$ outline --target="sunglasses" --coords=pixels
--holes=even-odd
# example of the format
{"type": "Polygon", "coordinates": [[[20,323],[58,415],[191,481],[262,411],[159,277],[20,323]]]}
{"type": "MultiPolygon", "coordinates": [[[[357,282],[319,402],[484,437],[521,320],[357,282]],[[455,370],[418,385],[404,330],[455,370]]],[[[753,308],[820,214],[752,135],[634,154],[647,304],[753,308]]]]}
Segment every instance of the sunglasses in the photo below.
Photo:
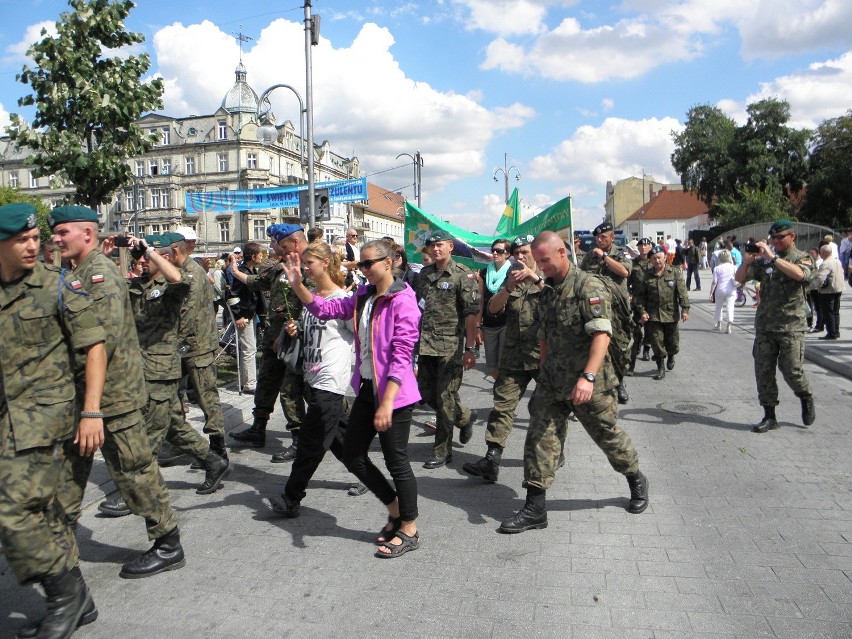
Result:
{"type": "Polygon", "coordinates": [[[781,240],[793,234],[791,233],[787,233],[785,234],[770,234],[769,237],[772,240],[781,240]]]}
{"type": "Polygon", "coordinates": [[[505,254],[508,252],[504,249],[500,248],[492,248],[490,252],[498,254],[500,255],[505,254]]]}
{"type": "Polygon", "coordinates": [[[358,262],[357,265],[360,270],[367,270],[371,268],[375,264],[384,261],[388,257],[384,257],[380,258],[368,259],[358,262]]]}

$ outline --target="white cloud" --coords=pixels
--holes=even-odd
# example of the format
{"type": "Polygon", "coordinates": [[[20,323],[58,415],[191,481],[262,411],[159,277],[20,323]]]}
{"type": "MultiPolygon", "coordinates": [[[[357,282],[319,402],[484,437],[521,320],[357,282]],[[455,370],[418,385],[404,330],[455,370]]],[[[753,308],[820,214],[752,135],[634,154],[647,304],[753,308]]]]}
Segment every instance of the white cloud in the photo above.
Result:
{"type": "Polygon", "coordinates": [[[740,123],[744,123],[746,119],[745,105],[766,98],[772,97],[787,100],[791,107],[791,126],[813,128],[824,120],[845,114],[852,104],[852,52],[848,52],[839,58],[811,64],[808,69],[789,75],[780,77],[771,82],[762,84],[760,91],[748,97],[744,104],[730,100],[719,101],[718,106],[733,117],[740,123]]]}
{"type": "MultiPolygon", "coordinates": [[[[520,103],[489,109],[476,100],[480,94],[472,88],[467,95],[439,91],[406,75],[390,50],[395,41],[388,30],[367,22],[349,46],[336,48],[324,37],[313,50],[314,142],[331,141],[334,150],[344,155],[357,154],[366,173],[399,165],[396,155],[421,150],[425,160],[423,171],[424,189],[440,189],[452,181],[479,174],[485,170],[485,150],[496,133],[521,126],[534,116],[534,110],[520,103]]],[[[239,53],[235,40],[208,21],[198,25],[172,24],[153,36],[160,73],[166,82],[165,111],[175,115],[212,113],[234,81],[233,73],[239,53]]],[[[280,18],[265,28],[243,57],[249,83],[259,93],[275,83],[290,84],[303,94],[304,74],[303,26],[280,18]]],[[[287,119],[298,123],[298,110],[293,95],[280,89],[270,96],[279,124],[287,119]]],[[[410,181],[410,172],[404,169],[390,175],[404,185],[410,181]]]]}
{"type": "Polygon", "coordinates": [[[572,137],[557,144],[548,154],[536,157],[531,161],[527,172],[532,179],[545,180],[563,184],[568,192],[577,197],[599,192],[603,204],[603,189],[607,180],[615,180],[632,175],[641,175],[642,171],[662,181],[678,181],[670,162],[670,156],[674,148],[670,132],[682,130],[683,126],[674,118],[666,117],[661,119],[654,118],[636,121],[617,118],[608,118],[598,127],[580,126],[572,137]]]}
{"type": "Polygon", "coordinates": [[[457,0],[457,4],[465,6],[470,10],[470,18],[467,24],[469,29],[478,29],[502,35],[524,35],[541,33],[546,27],[543,22],[547,12],[547,2],[538,2],[534,0],[457,0]]]}
{"type": "Polygon", "coordinates": [[[821,50],[831,47],[852,47],[852,3],[846,0],[762,0],[757,5],[753,14],[747,19],[739,22],[743,52],[747,57],[780,56],[794,51],[821,50]]]}
{"type": "Polygon", "coordinates": [[[0,134],[5,135],[5,131],[6,127],[10,125],[10,116],[9,112],[5,109],[3,104],[0,102],[0,134]]]}
{"type": "Polygon", "coordinates": [[[613,109],[615,105],[614,100],[609,98],[605,98],[601,100],[602,111],[607,112],[613,109]]]}
{"type": "Polygon", "coordinates": [[[5,61],[18,61],[22,62],[27,60],[26,52],[33,44],[42,40],[44,36],[40,35],[43,28],[50,37],[57,35],[55,21],[43,21],[27,27],[21,40],[13,44],[8,45],[5,50],[8,55],[5,61]]]}

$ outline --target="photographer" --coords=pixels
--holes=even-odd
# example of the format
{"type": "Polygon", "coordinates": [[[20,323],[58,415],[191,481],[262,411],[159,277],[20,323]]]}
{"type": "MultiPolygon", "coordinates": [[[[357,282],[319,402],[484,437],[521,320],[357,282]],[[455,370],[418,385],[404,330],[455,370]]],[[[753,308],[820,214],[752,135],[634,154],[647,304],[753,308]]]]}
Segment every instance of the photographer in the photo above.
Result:
{"type": "Polygon", "coordinates": [[[772,224],[769,230],[769,239],[775,251],[765,242],[750,243],[735,278],[740,285],[753,278],[760,284],[762,300],[756,311],[753,353],[759,401],[764,410],[764,419],[751,430],[761,434],[778,427],[775,410],[779,402],[775,368],[780,369],[786,382],[800,399],[803,423],[808,426],[815,421],[815,405],[803,367],[806,318],[805,302],[806,288],[813,274],[813,259],[806,253],[796,248],[793,222],[781,219],[772,224]]]}

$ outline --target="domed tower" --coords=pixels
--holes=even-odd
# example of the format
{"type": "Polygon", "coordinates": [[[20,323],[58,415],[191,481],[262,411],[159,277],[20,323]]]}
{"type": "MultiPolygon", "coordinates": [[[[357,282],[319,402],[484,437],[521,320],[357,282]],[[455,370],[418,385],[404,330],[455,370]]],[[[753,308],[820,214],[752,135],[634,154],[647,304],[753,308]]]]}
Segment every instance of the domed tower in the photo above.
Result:
{"type": "Polygon", "coordinates": [[[231,114],[240,113],[255,114],[257,111],[258,101],[258,97],[254,90],[246,83],[247,72],[241,60],[235,70],[236,81],[232,88],[228,91],[223,99],[221,106],[231,114]]]}

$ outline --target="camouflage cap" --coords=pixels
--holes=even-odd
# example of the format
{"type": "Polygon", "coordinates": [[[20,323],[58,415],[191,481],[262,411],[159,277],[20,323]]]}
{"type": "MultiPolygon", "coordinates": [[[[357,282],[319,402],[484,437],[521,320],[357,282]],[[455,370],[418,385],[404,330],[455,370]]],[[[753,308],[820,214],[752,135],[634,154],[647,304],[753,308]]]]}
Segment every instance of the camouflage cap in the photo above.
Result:
{"type": "Polygon", "coordinates": [[[608,222],[606,222],[597,226],[593,231],[593,235],[597,236],[597,235],[615,230],[612,224],[608,222]]]}
{"type": "Polygon", "coordinates": [[[535,237],[529,234],[516,237],[512,242],[512,247],[513,249],[522,247],[530,244],[534,241],[535,237]]]}
{"type": "Polygon", "coordinates": [[[36,219],[36,210],[35,206],[29,203],[21,202],[4,205],[0,209],[0,240],[8,239],[18,234],[19,232],[35,228],[37,224],[36,219]]]}
{"type": "Polygon", "coordinates": [[[97,212],[88,207],[77,205],[69,205],[67,206],[60,206],[53,209],[48,216],[48,222],[51,228],[63,223],[74,222],[99,222],[99,217],[97,212]]]}
{"type": "Polygon", "coordinates": [[[776,221],[770,226],[769,230],[769,234],[778,233],[786,230],[793,229],[794,225],[792,221],[786,219],[782,219],[776,221]]]}
{"type": "Polygon", "coordinates": [[[452,241],[453,239],[452,235],[444,230],[438,229],[431,232],[426,238],[425,242],[427,245],[435,242],[446,241],[452,241]]]}

